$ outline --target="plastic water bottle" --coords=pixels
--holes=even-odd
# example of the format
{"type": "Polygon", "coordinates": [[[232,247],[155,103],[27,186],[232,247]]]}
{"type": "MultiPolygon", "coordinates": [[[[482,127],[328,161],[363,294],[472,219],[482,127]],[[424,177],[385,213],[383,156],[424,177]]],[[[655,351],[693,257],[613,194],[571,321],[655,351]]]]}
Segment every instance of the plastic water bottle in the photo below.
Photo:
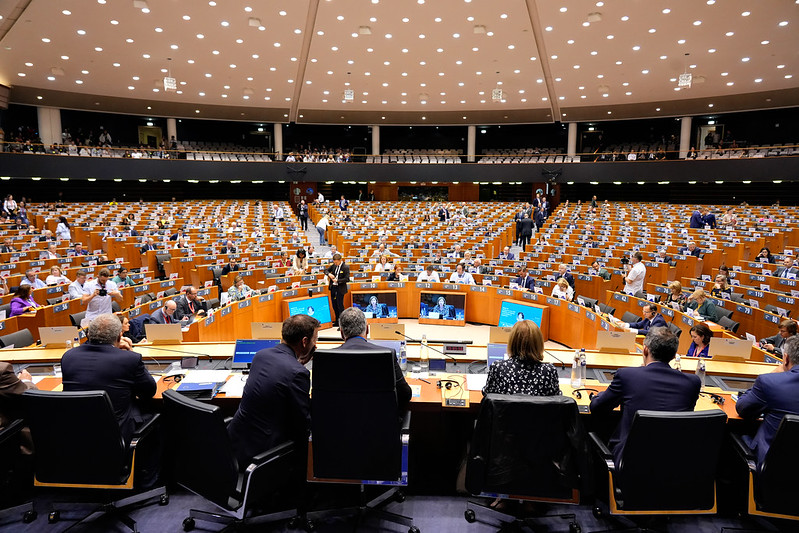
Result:
{"type": "Polygon", "coordinates": [[[574,388],[578,388],[582,387],[582,383],[580,377],[581,367],[580,354],[580,350],[575,350],[574,358],[571,373],[571,386],[574,388]]]}
{"type": "Polygon", "coordinates": [[[407,357],[406,342],[402,340],[401,344],[400,351],[398,355],[399,361],[399,366],[404,373],[407,369],[407,357]]]}
{"type": "Polygon", "coordinates": [[[420,355],[420,362],[421,372],[429,372],[429,351],[427,337],[424,333],[421,340],[420,355]]]}
{"type": "Polygon", "coordinates": [[[585,384],[587,376],[587,361],[586,356],[585,349],[580,349],[580,377],[581,387],[585,384]]]}
{"type": "Polygon", "coordinates": [[[704,388],[705,384],[706,372],[706,364],[704,359],[700,358],[697,363],[696,371],[695,374],[700,378],[701,384],[701,388],[704,388]]]}
{"type": "Polygon", "coordinates": [[[680,354],[676,354],[674,361],[674,368],[679,371],[681,371],[681,358],[680,354]]]}

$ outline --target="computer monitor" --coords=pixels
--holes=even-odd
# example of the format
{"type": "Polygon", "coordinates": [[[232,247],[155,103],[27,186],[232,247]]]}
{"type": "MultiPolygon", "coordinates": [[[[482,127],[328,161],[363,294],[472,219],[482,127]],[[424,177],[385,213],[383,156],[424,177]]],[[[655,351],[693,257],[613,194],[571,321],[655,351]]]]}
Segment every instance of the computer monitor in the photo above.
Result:
{"type": "Polygon", "coordinates": [[[708,348],[708,355],[716,360],[728,361],[743,362],[749,359],[752,351],[752,341],[745,339],[738,339],[718,337],[713,337],[708,348]]]}
{"type": "Polygon", "coordinates": [[[390,319],[397,320],[397,295],[396,291],[376,291],[362,292],[352,291],[352,306],[357,308],[364,312],[367,320],[390,319]]]}
{"type": "Polygon", "coordinates": [[[629,331],[607,331],[601,330],[597,332],[597,339],[596,344],[597,350],[604,352],[621,353],[636,353],[635,345],[636,333],[629,331]]]}
{"type": "Polygon", "coordinates": [[[284,319],[298,314],[304,314],[315,317],[323,325],[330,325],[332,321],[331,317],[330,298],[328,294],[309,297],[284,300],[284,319]]]}
{"type": "Polygon", "coordinates": [[[542,307],[510,300],[503,300],[501,304],[500,313],[497,326],[502,327],[511,327],[517,322],[525,320],[530,320],[540,327],[543,319],[543,309],[542,307]]]}
{"type": "Polygon", "coordinates": [[[507,359],[508,356],[507,351],[507,344],[495,343],[489,343],[487,346],[487,370],[493,363],[507,359]]]}
{"type": "Polygon", "coordinates": [[[181,325],[176,323],[170,324],[145,324],[145,333],[147,340],[155,344],[180,344],[182,341],[182,334],[181,325]]]}
{"type": "Polygon", "coordinates": [[[273,347],[281,341],[277,339],[240,339],[236,341],[232,361],[232,369],[236,369],[249,368],[256,353],[263,349],[273,347]]]}
{"type": "Polygon", "coordinates": [[[419,324],[428,324],[465,325],[465,302],[466,294],[461,293],[428,292],[422,291],[420,294],[420,303],[419,324]]]}

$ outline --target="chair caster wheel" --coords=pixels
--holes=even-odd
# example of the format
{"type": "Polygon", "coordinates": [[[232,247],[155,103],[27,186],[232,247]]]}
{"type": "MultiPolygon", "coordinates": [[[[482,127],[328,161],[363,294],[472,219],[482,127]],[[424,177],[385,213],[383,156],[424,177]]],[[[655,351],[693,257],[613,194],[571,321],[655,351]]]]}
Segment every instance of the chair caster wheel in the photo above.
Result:
{"type": "Polygon", "coordinates": [[[595,518],[600,519],[604,517],[604,514],[601,509],[597,506],[596,506],[592,508],[592,513],[595,518]]]}
{"type": "Polygon", "coordinates": [[[53,511],[49,513],[48,518],[48,523],[52,524],[57,522],[60,518],[60,512],[58,511],[53,511]]]}
{"type": "Polygon", "coordinates": [[[26,511],[23,515],[23,522],[27,524],[32,522],[35,521],[38,516],[38,513],[34,510],[29,510],[31,511],[26,511]]]}
{"type": "Polygon", "coordinates": [[[467,509],[464,513],[465,520],[469,523],[474,523],[476,520],[476,516],[474,510],[470,509],[467,509]]]}
{"type": "Polygon", "coordinates": [[[581,527],[575,522],[570,522],[569,525],[569,533],[581,533],[581,527]]]}
{"type": "Polygon", "coordinates": [[[303,529],[308,533],[315,531],[316,527],[314,522],[310,520],[307,520],[303,526],[303,529]]]}
{"type": "Polygon", "coordinates": [[[168,494],[164,494],[160,496],[159,501],[159,505],[164,506],[169,504],[169,496],[168,494]]]}
{"type": "Polygon", "coordinates": [[[194,529],[196,524],[194,519],[190,517],[186,517],[188,518],[185,518],[182,524],[183,530],[188,532],[194,529]]]}
{"type": "Polygon", "coordinates": [[[411,526],[408,531],[408,533],[420,533],[420,529],[416,526],[411,526]]]}
{"type": "Polygon", "coordinates": [[[405,501],[406,500],[406,496],[405,495],[402,491],[399,491],[395,494],[394,499],[395,501],[401,503],[405,501]]]}

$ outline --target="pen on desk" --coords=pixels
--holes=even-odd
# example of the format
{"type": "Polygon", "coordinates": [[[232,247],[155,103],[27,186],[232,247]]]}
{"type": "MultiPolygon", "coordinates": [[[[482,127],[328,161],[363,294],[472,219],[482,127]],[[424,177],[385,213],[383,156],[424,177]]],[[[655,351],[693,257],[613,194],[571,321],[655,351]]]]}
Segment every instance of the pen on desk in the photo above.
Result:
{"type": "Polygon", "coordinates": [[[428,384],[431,384],[431,382],[427,381],[428,380],[421,378],[417,378],[421,381],[428,384]]]}

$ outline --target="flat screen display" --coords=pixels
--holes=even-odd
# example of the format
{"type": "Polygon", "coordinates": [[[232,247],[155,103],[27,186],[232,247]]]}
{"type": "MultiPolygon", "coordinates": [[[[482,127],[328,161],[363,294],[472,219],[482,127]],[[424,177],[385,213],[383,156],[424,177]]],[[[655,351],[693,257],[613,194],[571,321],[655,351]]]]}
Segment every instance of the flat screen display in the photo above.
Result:
{"type": "Polygon", "coordinates": [[[378,292],[374,293],[366,292],[352,292],[352,306],[357,308],[364,312],[367,319],[386,318],[397,318],[397,296],[396,292],[378,292]]]}
{"type": "Polygon", "coordinates": [[[251,365],[254,355],[259,351],[263,349],[272,347],[278,344],[280,341],[276,339],[238,339],[236,343],[233,356],[233,365],[251,365]]]}
{"type": "Polygon", "coordinates": [[[503,300],[501,306],[498,327],[512,327],[516,322],[524,320],[530,320],[540,327],[542,322],[543,310],[542,308],[517,302],[503,300]]]}
{"type": "Polygon", "coordinates": [[[507,345],[499,343],[489,343],[487,346],[487,368],[491,366],[493,363],[507,359],[507,345]]]}
{"type": "Polygon", "coordinates": [[[403,345],[405,341],[393,340],[371,340],[370,338],[369,342],[386,348],[393,349],[395,352],[395,356],[398,357],[401,352],[403,345]]]}
{"type": "Polygon", "coordinates": [[[453,293],[432,293],[422,292],[420,295],[420,318],[439,320],[465,321],[465,294],[453,293]]]}
{"type": "Polygon", "coordinates": [[[323,324],[332,322],[330,311],[330,301],[328,295],[321,295],[312,297],[294,300],[288,302],[289,317],[299,314],[306,314],[315,318],[323,324]]]}

